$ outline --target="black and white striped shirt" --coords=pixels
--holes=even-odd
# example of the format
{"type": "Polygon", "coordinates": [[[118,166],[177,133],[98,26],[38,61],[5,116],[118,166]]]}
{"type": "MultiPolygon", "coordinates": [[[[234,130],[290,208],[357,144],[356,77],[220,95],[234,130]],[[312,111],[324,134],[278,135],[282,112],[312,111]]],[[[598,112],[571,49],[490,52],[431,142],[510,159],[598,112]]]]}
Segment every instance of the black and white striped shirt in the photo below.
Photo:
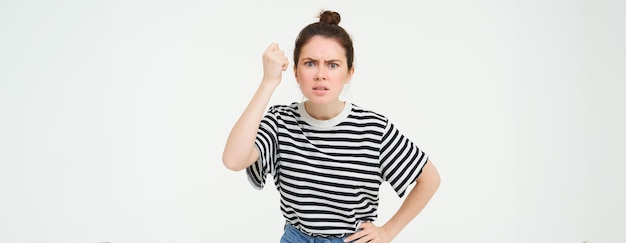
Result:
{"type": "Polygon", "coordinates": [[[281,210],[286,220],[300,230],[312,236],[336,236],[355,232],[360,222],[376,220],[379,197],[379,187],[383,181],[387,181],[401,198],[404,194],[408,186],[416,180],[428,159],[427,155],[401,133],[385,116],[346,102],[343,112],[333,119],[327,120],[316,120],[305,111],[303,102],[287,105],[278,105],[270,107],[262,120],[258,131],[255,145],[259,153],[259,160],[246,169],[248,178],[252,185],[259,189],[263,188],[267,174],[273,175],[275,185],[281,197],[281,210]]]}

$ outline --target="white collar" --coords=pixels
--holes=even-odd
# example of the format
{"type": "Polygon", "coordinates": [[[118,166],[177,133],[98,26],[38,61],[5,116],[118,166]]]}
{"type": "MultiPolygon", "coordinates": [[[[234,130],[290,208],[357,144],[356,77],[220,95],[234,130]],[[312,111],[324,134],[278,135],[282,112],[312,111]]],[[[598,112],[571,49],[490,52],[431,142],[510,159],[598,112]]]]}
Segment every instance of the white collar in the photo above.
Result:
{"type": "Polygon", "coordinates": [[[344,102],[344,107],[341,113],[334,117],[330,119],[326,120],[318,120],[309,115],[304,106],[304,102],[299,102],[297,105],[298,111],[302,119],[303,120],[312,126],[317,127],[332,127],[337,125],[343,121],[347,118],[352,108],[352,104],[348,102],[344,102]]]}

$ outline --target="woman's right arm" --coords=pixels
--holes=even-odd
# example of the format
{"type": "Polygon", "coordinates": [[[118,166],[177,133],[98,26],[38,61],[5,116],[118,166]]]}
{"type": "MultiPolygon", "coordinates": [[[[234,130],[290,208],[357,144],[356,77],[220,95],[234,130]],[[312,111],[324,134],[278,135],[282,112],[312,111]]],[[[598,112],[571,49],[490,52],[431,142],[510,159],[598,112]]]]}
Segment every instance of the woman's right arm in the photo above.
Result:
{"type": "Polygon", "coordinates": [[[286,70],[288,65],[288,60],[283,51],[279,49],[277,43],[272,43],[263,54],[263,69],[264,73],[262,81],[250,102],[233,127],[229,135],[223,152],[222,159],[225,166],[230,170],[237,171],[247,168],[257,160],[259,155],[254,146],[258,129],[270,99],[276,87],[280,84],[282,77],[282,72],[286,70]]]}

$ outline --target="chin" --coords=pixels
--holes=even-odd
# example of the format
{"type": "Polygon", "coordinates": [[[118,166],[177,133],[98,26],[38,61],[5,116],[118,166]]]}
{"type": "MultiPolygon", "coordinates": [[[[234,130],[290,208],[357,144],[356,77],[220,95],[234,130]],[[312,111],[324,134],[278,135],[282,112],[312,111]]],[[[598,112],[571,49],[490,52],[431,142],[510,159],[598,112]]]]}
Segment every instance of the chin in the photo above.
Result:
{"type": "Polygon", "coordinates": [[[323,97],[315,96],[304,96],[306,97],[306,101],[308,101],[314,104],[319,105],[327,104],[332,103],[338,101],[338,98],[323,97]]]}

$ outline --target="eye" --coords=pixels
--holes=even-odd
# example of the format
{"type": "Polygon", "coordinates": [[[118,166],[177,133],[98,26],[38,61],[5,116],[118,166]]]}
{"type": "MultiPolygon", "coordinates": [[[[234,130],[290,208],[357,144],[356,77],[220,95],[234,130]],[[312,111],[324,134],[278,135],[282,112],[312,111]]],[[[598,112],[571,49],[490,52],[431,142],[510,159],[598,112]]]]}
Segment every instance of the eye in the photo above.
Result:
{"type": "Polygon", "coordinates": [[[339,64],[335,63],[331,63],[330,62],[329,67],[335,69],[333,68],[338,68],[339,66],[339,64]]]}
{"type": "Polygon", "coordinates": [[[306,61],[305,60],[304,65],[308,67],[312,67],[315,66],[314,62],[310,61],[306,61]]]}

